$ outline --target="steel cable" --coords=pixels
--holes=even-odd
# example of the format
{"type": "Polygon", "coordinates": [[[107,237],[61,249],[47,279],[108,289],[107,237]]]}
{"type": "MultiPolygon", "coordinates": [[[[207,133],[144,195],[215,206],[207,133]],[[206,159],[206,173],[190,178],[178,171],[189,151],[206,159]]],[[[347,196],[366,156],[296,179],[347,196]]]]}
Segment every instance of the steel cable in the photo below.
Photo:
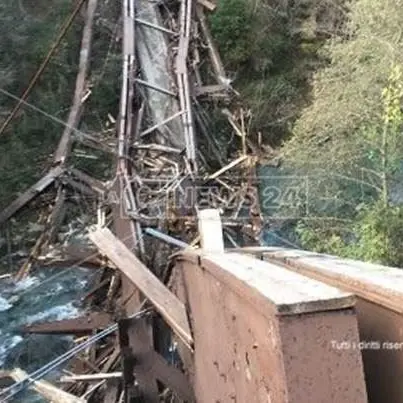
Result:
{"type": "MultiPolygon", "coordinates": [[[[58,367],[78,353],[101,339],[114,332],[118,329],[118,324],[114,324],[95,335],[89,338],[84,342],[66,352],[30,374],[24,379],[14,384],[0,392],[0,396],[1,402],[6,402],[19,393],[30,386],[33,383],[42,378],[50,372],[58,367]]],[[[139,318],[144,315],[150,313],[151,309],[145,309],[129,317],[131,319],[139,318]]]]}

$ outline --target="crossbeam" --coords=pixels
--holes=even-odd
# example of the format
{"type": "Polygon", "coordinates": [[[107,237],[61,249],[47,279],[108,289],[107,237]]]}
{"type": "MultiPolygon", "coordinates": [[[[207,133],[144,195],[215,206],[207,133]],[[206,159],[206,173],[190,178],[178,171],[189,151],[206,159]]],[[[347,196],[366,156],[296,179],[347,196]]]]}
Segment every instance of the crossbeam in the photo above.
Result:
{"type": "Polygon", "coordinates": [[[176,95],[175,93],[171,91],[155,85],[143,80],[137,78],[136,81],[137,83],[146,87],[162,93],[166,95],[170,95],[171,96],[176,97],[176,95]]]}
{"type": "Polygon", "coordinates": [[[165,33],[173,35],[177,35],[177,33],[176,32],[166,28],[159,25],[154,24],[139,18],[135,18],[135,22],[136,22],[141,25],[147,26],[147,27],[155,29],[165,33]]]}
{"type": "Polygon", "coordinates": [[[140,137],[142,137],[152,132],[162,126],[179,117],[185,113],[187,111],[180,111],[162,121],[143,131],[140,135],[140,137]]]}

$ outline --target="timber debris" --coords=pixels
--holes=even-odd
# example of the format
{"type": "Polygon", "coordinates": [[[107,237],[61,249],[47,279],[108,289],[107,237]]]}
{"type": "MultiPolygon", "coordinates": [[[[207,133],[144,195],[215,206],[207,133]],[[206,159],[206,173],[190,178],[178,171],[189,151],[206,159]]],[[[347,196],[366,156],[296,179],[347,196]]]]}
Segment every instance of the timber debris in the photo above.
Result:
{"type": "Polygon", "coordinates": [[[193,338],[190,319],[185,306],[169,288],[171,271],[170,258],[179,249],[202,247],[222,251],[226,240],[234,246],[258,243],[262,225],[257,190],[256,168],[259,160],[259,147],[253,143],[245,129],[243,110],[231,111],[231,99],[237,95],[226,75],[219,53],[213,42],[204,13],[215,10],[215,4],[207,0],[183,0],[169,4],[156,4],[146,1],[122,0],[122,76],[119,117],[108,119],[116,124],[114,176],[107,181],[98,180],[74,167],[69,161],[71,150],[77,140],[110,154],[111,148],[100,139],[81,133],[78,129],[85,101],[90,95],[87,91],[92,32],[97,6],[97,0],[89,0],[83,31],[76,86],[68,121],[54,156],[53,166],[48,173],[0,214],[0,226],[48,190],[54,198],[43,214],[44,230],[15,278],[22,279],[36,264],[56,266],[71,265],[92,267],[99,271],[94,287],[84,299],[94,311],[76,319],[29,325],[24,332],[35,333],[73,334],[78,342],[106,332],[102,339],[91,342],[86,351],[77,352],[70,368],[75,374],[62,378],[65,390],[83,400],[115,402],[143,397],[148,401],[195,401],[194,393],[181,361],[175,358],[175,345],[179,343],[188,353],[193,354],[193,338]],[[91,244],[79,246],[57,244],[57,234],[64,221],[65,206],[70,194],[91,202],[95,225],[88,233],[91,244]],[[223,102],[225,114],[237,140],[227,154],[222,152],[206,110],[209,100],[223,102]],[[203,57],[207,58],[215,82],[206,82],[198,67],[203,57]],[[152,307],[153,314],[146,317],[132,317],[144,309],[152,307]],[[222,236],[220,214],[223,218],[224,231],[222,236]],[[216,222],[209,222],[209,214],[214,216],[216,222]],[[210,239],[213,230],[218,232],[210,239]]]}

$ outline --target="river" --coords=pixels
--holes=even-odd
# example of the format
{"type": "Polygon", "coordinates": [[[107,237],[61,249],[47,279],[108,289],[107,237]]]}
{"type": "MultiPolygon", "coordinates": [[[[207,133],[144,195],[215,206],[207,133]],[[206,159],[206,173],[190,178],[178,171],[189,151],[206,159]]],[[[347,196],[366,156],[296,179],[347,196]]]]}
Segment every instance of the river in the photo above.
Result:
{"type": "MultiPolygon", "coordinates": [[[[78,302],[89,288],[94,271],[89,269],[75,268],[64,269],[58,268],[37,269],[34,274],[17,283],[9,279],[0,281],[0,369],[19,367],[29,372],[36,370],[49,361],[66,351],[72,344],[72,337],[51,335],[23,335],[20,331],[22,326],[43,321],[58,320],[75,317],[81,314],[83,309],[78,302]]],[[[33,403],[44,401],[32,392],[19,394],[15,402],[33,403]]],[[[49,379],[53,378],[58,374],[52,373],[49,379]]]]}

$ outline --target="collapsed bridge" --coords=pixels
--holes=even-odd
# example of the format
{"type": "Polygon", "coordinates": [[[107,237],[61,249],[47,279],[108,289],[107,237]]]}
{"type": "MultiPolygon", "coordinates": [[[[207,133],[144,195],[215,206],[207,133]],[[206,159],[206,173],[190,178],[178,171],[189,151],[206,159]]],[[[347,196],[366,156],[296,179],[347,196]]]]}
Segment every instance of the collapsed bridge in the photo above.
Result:
{"type": "Polygon", "coordinates": [[[50,399],[69,402],[197,401],[204,402],[324,402],[379,402],[387,391],[397,403],[403,396],[398,380],[403,371],[400,351],[363,352],[353,348],[343,350],[336,347],[346,339],[355,346],[361,339],[387,342],[398,341],[401,323],[402,277],[397,269],[374,267],[358,262],[340,261],[333,257],[309,255],[299,251],[259,249],[259,237],[264,223],[258,202],[256,168],[263,150],[246,130],[246,113],[241,109],[231,110],[231,98],[236,97],[208,28],[205,13],[214,10],[215,4],[207,0],[188,0],[157,4],[147,1],[122,0],[122,77],[119,115],[116,121],[116,141],[113,147],[78,129],[85,102],[84,96],[89,69],[93,22],[98,0],[88,0],[74,97],[68,120],[55,153],[52,167],[47,174],[0,213],[0,226],[46,191],[56,196],[43,221],[46,227],[15,278],[20,279],[28,274],[34,263],[88,265],[99,272],[96,283],[86,298],[91,311],[83,317],[56,322],[31,325],[24,331],[34,333],[74,334],[79,339],[75,348],[33,373],[25,375],[18,371],[4,374],[4,378],[14,378],[0,393],[1,400],[8,401],[27,387],[32,387],[50,399]],[[53,241],[63,220],[67,196],[72,189],[96,202],[96,225],[88,229],[88,245],[58,245],[53,241]],[[71,151],[75,142],[83,142],[115,157],[114,175],[107,182],[94,178],[69,164],[71,151]],[[224,102],[223,113],[234,133],[234,145],[231,156],[223,154],[203,104],[224,102]],[[60,379],[64,390],[43,382],[42,377],[68,361],[72,372],[60,379]],[[210,64],[209,82],[201,72],[204,59],[210,64]]]}

